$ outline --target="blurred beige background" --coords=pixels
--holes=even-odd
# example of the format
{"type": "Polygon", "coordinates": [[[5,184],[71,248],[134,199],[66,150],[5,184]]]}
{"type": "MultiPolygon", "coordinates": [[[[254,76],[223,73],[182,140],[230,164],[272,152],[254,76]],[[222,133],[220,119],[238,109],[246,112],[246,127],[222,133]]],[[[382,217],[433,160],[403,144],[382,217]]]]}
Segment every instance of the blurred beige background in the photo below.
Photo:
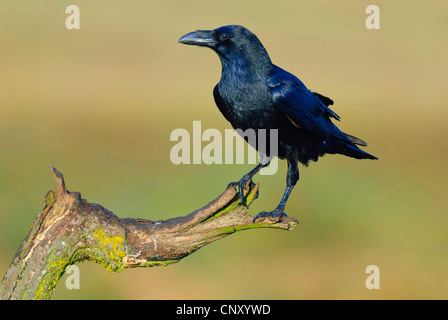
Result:
{"type": "MultiPolygon", "coordinates": [[[[191,130],[192,120],[202,120],[202,128],[231,128],[213,103],[212,90],[219,79],[221,68],[218,57],[208,49],[182,46],[176,42],[181,35],[197,29],[210,29],[229,24],[242,24],[258,35],[275,63],[298,76],[309,88],[332,98],[336,102],[332,109],[342,117],[340,129],[365,139],[369,144],[367,151],[379,157],[380,161],[359,161],[340,156],[327,156],[301,170],[301,178],[288,203],[286,212],[301,222],[295,231],[259,230],[242,232],[207,246],[175,265],[110,273],[95,263],[80,263],[81,290],[66,290],[64,275],[55,291],[53,299],[434,299],[448,299],[447,164],[447,107],[447,1],[280,1],[48,1],[0,0],[0,272],[2,277],[39,211],[44,194],[56,185],[47,165],[53,165],[63,173],[69,190],[78,191],[89,201],[101,204],[121,217],[137,217],[156,220],[186,214],[200,207],[222,192],[227,184],[240,178],[253,165],[172,165],[169,158],[171,130],[178,128],[191,130]],[[365,9],[370,4],[377,4],[381,11],[381,30],[367,30],[365,9]],[[71,4],[79,5],[81,13],[81,30],[67,30],[65,8],[71,4]],[[381,290],[367,290],[365,268],[372,263],[380,268],[381,290]]],[[[256,176],[255,181],[261,182],[260,198],[251,206],[251,214],[274,209],[284,189],[286,163],[282,162],[276,176],[256,176]]]]}

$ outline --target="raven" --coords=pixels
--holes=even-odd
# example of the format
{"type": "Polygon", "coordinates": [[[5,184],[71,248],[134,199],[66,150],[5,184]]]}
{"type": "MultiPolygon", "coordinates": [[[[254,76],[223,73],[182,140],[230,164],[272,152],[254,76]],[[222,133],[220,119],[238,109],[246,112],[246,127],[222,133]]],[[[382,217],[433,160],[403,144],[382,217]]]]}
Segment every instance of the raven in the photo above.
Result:
{"type": "MultiPolygon", "coordinates": [[[[262,212],[255,216],[254,220],[263,217],[271,217],[277,220],[286,215],[284,209],[289,196],[299,178],[298,161],[307,167],[309,160],[316,161],[325,154],[340,154],[359,159],[377,159],[376,157],[359,149],[356,145],[368,146],[362,139],[343,133],[330,119],[340,120],[339,116],[328,107],[334,103],[331,99],[310,90],[294,75],[273,64],[266,50],[255,34],[242,26],[230,25],[211,30],[200,30],[186,34],[179,39],[179,43],[207,47],[216,52],[222,64],[222,73],[220,81],[213,90],[215,102],[221,112],[234,128],[244,130],[251,128],[258,132],[259,129],[277,129],[277,157],[287,160],[288,166],[286,182],[286,189],[278,206],[272,212],[262,212]]],[[[261,150],[259,143],[254,146],[258,151],[260,156],[259,164],[239,180],[239,195],[241,202],[245,204],[243,191],[247,184],[252,183],[252,177],[262,168],[269,164],[273,156],[266,150],[261,150]]]]}

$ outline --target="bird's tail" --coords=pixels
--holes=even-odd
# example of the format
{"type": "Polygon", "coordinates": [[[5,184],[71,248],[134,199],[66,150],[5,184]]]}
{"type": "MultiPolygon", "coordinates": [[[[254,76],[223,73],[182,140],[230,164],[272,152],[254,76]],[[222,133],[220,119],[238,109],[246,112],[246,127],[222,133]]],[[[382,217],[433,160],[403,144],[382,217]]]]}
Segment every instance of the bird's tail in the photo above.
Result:
{"type": "Polygon", "coordinates": [[[367,143],[359,138],[356,137],[348,134],[346,133],[344,133],[349,139],[353,144],[362,146],[366,147],[367,145],[367,143]]]}
{"type": "Polygon", "coordinates": [[[378,159],[378,158],[362,150],[355,145],[367,146],[367,143],[361,139],[351,135],[344,133],[351,142],[339,140],[335,143],[335,153],[341,154],[358,159],[378,159]]]}

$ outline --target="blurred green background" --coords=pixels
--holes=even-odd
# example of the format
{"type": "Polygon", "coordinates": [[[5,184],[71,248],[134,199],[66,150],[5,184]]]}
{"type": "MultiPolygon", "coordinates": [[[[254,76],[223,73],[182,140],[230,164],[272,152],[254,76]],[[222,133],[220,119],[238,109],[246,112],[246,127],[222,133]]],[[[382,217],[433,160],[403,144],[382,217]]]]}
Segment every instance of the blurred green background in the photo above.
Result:
{"type": "MultiPolygon", "coordinates": [[[[53,299],[427,299],[448,299],[447,168],[447,55],[447,1],[280,1],[108,1],[0,0],[0,272],[2,277],[36,216],[46,192],[56,186],[47,165],[53,165],[63,173],[69,190],[78,191],[90,202],[99,203],[119,216],[158,220],[186,214],[204,205],[221,193],[229,182],[239,179],[253,165],[172,165],[169,158],[171,130],[178,128],[192,129],[192,120],[202,120],[202,128],[231,128],[213,103],[212,91],[220,76],[221,67],[217,56],[208,49],[179,45],[177,41],[182,34],[199,29],[210,29],[229,24],[242,24],[257,34],[269,52],[273,62],[300,77],[310,89],[331,97],[336,102],[332,109],[342,116],[341,129],[369,142],[367,151],[379,157],[379,161],[359,161],[341,156],[328,156],[300,171],[301,178],[288,203],[286,212],[301,221],[295,231],[257,230],[239,233],[205,247],[175,265],[110,273],[95,263],[80,263],[81,290],[66,290],[64,275],[54,292],[53,299]],[[381,30],[367,30],[365,9],[370,4],[377,4],[381,11],[381,30]],[[67,30],[65,8],[71,4],[79,5],[81,15],[81,30],[67,30]],[[380,290],[367,290],[365,268],[372,263],[380,268],[380,290]]],[[[261,182],[260,197],[251,207],[251,214],[273,209],[280,199],[285,185],[286,162],[281,162],[276,176],[256,176],[255,181],[261,182]]]]}

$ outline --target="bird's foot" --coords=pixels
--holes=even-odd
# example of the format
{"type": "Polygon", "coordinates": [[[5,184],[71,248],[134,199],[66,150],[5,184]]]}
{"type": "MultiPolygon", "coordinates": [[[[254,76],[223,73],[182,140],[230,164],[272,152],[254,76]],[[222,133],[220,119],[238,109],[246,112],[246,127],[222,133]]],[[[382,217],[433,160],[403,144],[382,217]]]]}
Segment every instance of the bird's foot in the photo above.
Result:
{"type": "MultiPolygon", "coordinates": [[[[247,187],[251,187],[255,186],[255,184],[252,180],[252,177],[248,174],[246,174],[237,182],[238,186],[238,193],[240,200],[242,204],[243,205],[247,207],[247,203],[244,195],[244,191],[247,187]]],[[[257,193],[255,197],[256,198],[258,198],[259,192],[257,189],[257,193]]]]}
{"type": "Polygon", "coordinates": [[[261,212],[256,215],[253,220],[254,224],[257,220],[268,220],[275,223],[276,222],[280,221],[282,217],[288,217],[288,215],[280,208],[276,208],[276,209],[270,212],[261,212]]]}

